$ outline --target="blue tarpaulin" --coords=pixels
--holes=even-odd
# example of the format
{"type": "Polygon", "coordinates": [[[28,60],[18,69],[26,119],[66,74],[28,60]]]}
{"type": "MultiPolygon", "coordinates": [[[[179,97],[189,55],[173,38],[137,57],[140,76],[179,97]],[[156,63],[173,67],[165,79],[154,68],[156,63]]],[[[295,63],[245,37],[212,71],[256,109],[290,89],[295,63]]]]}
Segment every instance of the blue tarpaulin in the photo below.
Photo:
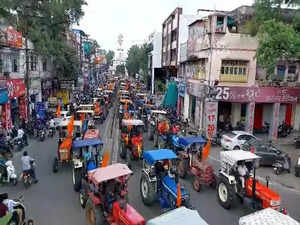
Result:
{"type": "Polygon", "coordinates": [[[36,108],[37,118],[43,120],[47,119],[46,118],[46,112],[45,105],[41,102],[37,103],[36,104],[36,108]]]}
{"type": "Polygon", "coordinates": [[[72,148],[80,148],[90,146],[102,145],[104,143],[98,138],[95,138],[91,139],[77,140],[73,141],[72,146],[72,148]]]}
{"type": "Polygon", "coordinates": [[[6,90],[0,90],[0,104],[4,104],[4,103],[8,102],[8,91],[6,90]]]}
{"type": "Polygon", "coordinates": [[[172,109],[176,109],[177,105],[178,92],[176,83],[174,82],[170,82],[168,86],[167,92],[164,98],[162,105],[163,107],[172,109]]]}
{"type": "Polygon", "coordinates": [[[172,150],[168,149],[158,149],[160,150],[155,150],[145,151],[143,155],[143,157],[148,163],[153,164],[155,161],[169,159],[176,159],[177,157],[177,156],[172,150]]]}
{"type": "Polygon", "coordinates": [[[207,140],[201,136],[189,136],[187,137],[179,137],[179,141],[178,139],[179,144],[185,146],[185,147],[194,143],[198,143],[202,145],[206,144],[207,140]]]}
{"type": "Polygon", "coordinates": [[[188,209],[184,207],[179,207],[181,208],[178,208],[163,214],[153,219],[149,220],[146,224],[147,225],[208,225],[208,224],[205,220],[201,218],[196,210],[194,210],[188,209]]]}

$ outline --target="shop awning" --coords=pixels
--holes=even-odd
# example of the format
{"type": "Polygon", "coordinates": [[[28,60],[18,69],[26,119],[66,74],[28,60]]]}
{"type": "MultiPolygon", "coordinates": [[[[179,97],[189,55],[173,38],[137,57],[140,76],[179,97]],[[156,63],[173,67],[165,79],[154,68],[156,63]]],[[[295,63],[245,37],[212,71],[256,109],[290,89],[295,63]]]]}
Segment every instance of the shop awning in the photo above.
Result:
{"type": "Polygon", "coordinates": [[[170,82],[168,86],[167,92],[165,96],[162,104],[163,106],[164,107],[173,109],[176,108],[177,104],[178,92],[177,87],[175,82],[170,82]]]}

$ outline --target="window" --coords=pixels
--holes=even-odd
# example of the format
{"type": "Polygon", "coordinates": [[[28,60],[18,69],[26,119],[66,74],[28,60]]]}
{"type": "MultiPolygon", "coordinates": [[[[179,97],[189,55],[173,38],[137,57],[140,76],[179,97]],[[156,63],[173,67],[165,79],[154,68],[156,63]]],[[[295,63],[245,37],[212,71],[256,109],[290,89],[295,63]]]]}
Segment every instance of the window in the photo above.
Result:
{"type": "Polygon", "coordinates": [[[38,59],[36,55],[31,55],[30,58],[30,67],[31,71],[37,71],[37,67],[38,59]]]}
{"type": "Polygon", "coordinates": [[[221,75],[238,75],[243,76],[241,75],[246,75],[247,67],[248,62],[247,61],[235,60],[223,60],[222,62],[221,71],[221,75]]]}
{"type": "Polygon", "coordinates": [[[172,49],[174,50],[171,50],[171,61],[175,61],[176,59],[176,49],[172,49]]]}
{"type": "Polygon", "coordinates": [[[19,61],[18,54],[13,54],[11,57],[11,71],[14,72],[18,72],[19,70],[19,61]]]}
{"type": "Polygon", "coordinates": [[[171,42],[176,41],[177,37],[177,30],[173,30],[171,33],[171,42]]]}
{"type": "MultiPolygon", "coordinates": [[[[47,61],[45,59],[43,62],[42,68],[43,66],[43,71],[47,71],[47,61]]],[[[151,60],[151,62],[152,62],[152,61],[151,60]]]]}
{"type": "Polygon", "coordinates": [[[288,67],[288,74],[295,74],[296,72],[296,66],[294,65],[292,65],[288,67]]]}

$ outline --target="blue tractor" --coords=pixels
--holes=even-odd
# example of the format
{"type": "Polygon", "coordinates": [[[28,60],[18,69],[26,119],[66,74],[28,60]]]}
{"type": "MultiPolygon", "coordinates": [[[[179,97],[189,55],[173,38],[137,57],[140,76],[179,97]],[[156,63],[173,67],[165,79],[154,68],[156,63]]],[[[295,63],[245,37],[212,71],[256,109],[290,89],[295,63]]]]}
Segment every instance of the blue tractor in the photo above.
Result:
{"type": "Polygon", "coordinates": [[[142,174],[140,182],[140,191],[142,199],[144,204],[150,206],[158,200],[162,209],[173,209],[178,207],[178,202],[180,202],[182,206],[190,207],[190,196],[183,187],[179,184],[178,180],[178,176],[176,170],[176,164],[177,156],[172,150],[166,149],[155,150],[145,151],[143,157],[143,165],[142,174]]]}

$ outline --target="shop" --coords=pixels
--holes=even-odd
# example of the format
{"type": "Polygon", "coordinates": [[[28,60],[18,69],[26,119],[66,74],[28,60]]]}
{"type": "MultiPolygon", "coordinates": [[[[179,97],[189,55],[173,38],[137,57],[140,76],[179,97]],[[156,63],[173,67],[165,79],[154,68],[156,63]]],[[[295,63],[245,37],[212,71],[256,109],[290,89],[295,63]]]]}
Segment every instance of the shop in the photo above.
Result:
{"type": "Polygon", "coordinates": [[[72,96],[71,95],[72,91],[75,87],[75,81],[73,80],[60,80],[59,83],[60,88],[59,91],[56,92],[56,96],[60,103],[65,104],[63,105],[69,104],[70,100],[72,96]]]}
{"type": "Polygon", "coordinates": [[[3,123],[7,130],[11,129],[13,125],[15,126],[19,126],[21,121],[24,120],[28,120],[27,109],[26,90],[25,85],[23,81],[23,79],[11,79],[9,80],[1,80],[0,85],[1,86],[5,85],[7,89],[8,101],[4,104],[0,106],[2,106],[1,111],[3,123]]]}
{"type": "Polygon", "coordinates": [[[48,101],[49,98],[54,94],[52,90],[52,80],[50,79],[45,79],[41,80],[41,85],[42,97],[42,101],[44,102],[48,101]]]}
{"type": "Polygon", "coordinates": [[[177,105],[178,103],[177,108],[177,115],[181,117],[184,116],[184,107],[185,101],[184,103],[185,99],[185,84],[182,82],[178,84],[178,100],[177,105]]]}
{"type": "Polygon", "coordinates": [[[266,123],[270,123],[269,136],[270,139],[277,139],[278,126],[282,123],[284,123],[293,127],[297,130],[299,129],[300,119],[299,109],[300,107],[299,102],[300,92],[300,88],[292,87],[217,87],[217,94],[216,98],[219,102],[218,117],[219,121],[222,114],[224,121],[228,114],[231,122],[236,122],[244,119],[245,123],[245,131],[252,133],[254,129],[259,129],[266,123]]]}

